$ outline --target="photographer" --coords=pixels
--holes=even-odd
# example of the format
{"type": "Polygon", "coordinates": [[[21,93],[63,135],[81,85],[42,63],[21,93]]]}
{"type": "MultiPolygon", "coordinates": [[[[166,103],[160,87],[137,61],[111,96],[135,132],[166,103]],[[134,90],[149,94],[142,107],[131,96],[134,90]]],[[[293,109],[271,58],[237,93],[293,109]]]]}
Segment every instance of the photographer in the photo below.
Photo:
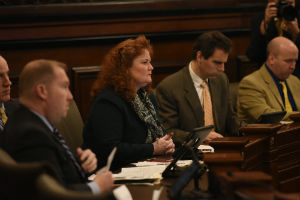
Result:
{"type": "MultiPolygon", "coordinates": [[[[298,48],[300,47],[300,34],[299,36],[300,28],[300,21],[299,14],[296,9],[295,0],[269,0],[264,13],[261,13],[253,17],[251,22],[252,28],[251,42],[249,47],[247,50],[246,54],[250,60],[258,63],[257,67],[264,62],[266,58],[266,54],[265,50],[267,45],[269,41],[278,36],[283,36],[290,39],[295,43],[298,48]]],[[[294,73],[300,79],[299,68],[300,61],[298,61],[294,73]]]]}

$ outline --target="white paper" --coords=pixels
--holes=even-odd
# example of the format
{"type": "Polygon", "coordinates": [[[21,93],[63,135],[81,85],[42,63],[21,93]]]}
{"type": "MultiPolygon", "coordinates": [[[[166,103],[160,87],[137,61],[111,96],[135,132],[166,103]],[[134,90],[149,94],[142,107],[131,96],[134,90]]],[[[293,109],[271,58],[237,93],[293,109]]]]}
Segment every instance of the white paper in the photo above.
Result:
{"type": "Polygon", "coordinates": [[[93,181],[95,179],[96,175],[95,174],[91,174],[88,178],[89,181],[93,181]]]}
{"type": "Polygon", "coordinates": [[[106,166],[105,166],[96,172],[96,174],[103,171],[109,171],[111,164],[117,149],[115,146],[111,152],[108,157],[106,166]]]}
{"type": "Polygon", "coordinates": [[[113,176],[114,180],[133,180],[156,179],[161,179],[162,177],[162,173],[165,169],[168,166],[166,165],[154,165],[156,166],[137,167],[122,168],[121,172],[117,174],[113,174],[113,176]]]}
{"type": "Polygon", "coordinates": [[[108,171],[109,170],[115,154],[117,149],[115,146],[108,157],[107,161],[107,165],[102,168],[96,172],[96,174],[93,174],[88,177],[88,180],[92,181],[92,179],[93,181],[95,177],[97,173],[104,171],[108,171]]]}
{"type": "Polygon", "coordinates": [[[293,123],[293,121],[280,121],[281,124],[288,124],[293,123]]]}
{"type": "Polygon", "coordinates": [[[117,188],[113,190],[114,197],[118,200],[133,200],[132,196],[131,196],[130,192],[126,186],[124,185],[122,185],[117,188]]]}
{"type": "Polygon", "coordinates": [[[141,162],[133,163],[134,166],[138,167],[142,167],[153,166],[162,165],[166,166],[170,164],[170,162],[157,162],[149,161],[151,162],[147,161],[143,161],[141,162]]]}
{"type": "Polygon", "coordinates": [[[191,160],[178,160],[176,163],[176,164],[178,167],[182,167],[191,165],[193,161],[191,160]]]}
{"type": "Polygon", "coordinates": [[[155,189],[153,192],[152,200],[159,200],[160,195],[162,191],[163,187],[160,187],[160,189],[155,189]]]}
{"type": "Polygon", "coordinates": [[[108,156],[106,168],[108,170],[110,170],[110,167],[112,162],[117,149],[118,148],[114,147],[109,156],[108,156]]]}
{"type": "Polygon", "coordinates": [[[199,145],[198,149],[200,150],[204,153],[214,153],[214,148],[212,146],[208,145],[199,145]]]}

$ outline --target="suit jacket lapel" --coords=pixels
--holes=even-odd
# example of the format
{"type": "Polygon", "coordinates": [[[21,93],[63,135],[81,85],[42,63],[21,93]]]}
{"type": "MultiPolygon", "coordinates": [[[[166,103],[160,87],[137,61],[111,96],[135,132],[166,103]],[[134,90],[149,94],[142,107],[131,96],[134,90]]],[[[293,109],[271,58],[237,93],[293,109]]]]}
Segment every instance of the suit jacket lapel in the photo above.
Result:
{"type": "Polygon", "coordinates": [[[39,126],[43,129],[43,133],[45,133],[49,138],[50,139],[55,143],[59,145],[57,146],[60,146],[59,140],[58,142],[56,138],[50,129],[40,117],[32,112],[31,110],[24,106],[25,105],[20,104],[21,109],[22,107],[22,112],[25,112],[24,116],[31,116],[30,118],[33,123],[38,124],[39,124],[39,126]]]}
{"type": "Polygon", "coordinates": [[[289,77],[286,81],[289,89],[291,93],[293,98],[296,105],[296,107],[298,110],[299,111],[300,106],[299,95],[296,95],[300,93],[299,92],[296,88],[292,87],[291,86],[293,85],[291,80],[289,77]]]}
{"type": "Polygon", "coordinates": [[[185,67],[183,71],[182,70],[183,75],[184,93],[184,95],[196,119],[198,123],[199,126],[201,121],[202,120],[204,124],[204,121],[203,117],[204,115],[203,108],[202,108],[198,95],[194,86],[194,84],[190,75],[189,69],[188,65],[187,67],[185,67]]]}
{"type": "Polygon", "coordinates": [[[265,65],[262,65],[264,66],[260,68],[260,72],[264,81],[265,81],[268,86],[269,89],[274,96],[276,101],[278,101],[278,102],[284,111],[285,108],[283,104],[283,102],[280,94],[278,90],[277,86],[274,81],[272,77],[268,71],[267,70],[265,65]]]}
{"type": "MultiPolygon", "coordinates": [[[[222,101],[221,99],[217,98],[217,93],[219,92],[218,90],[218,86],[216,84],[215,79],[209,79],[208,82],[209,90],[211,98],[212,106],[213,115],[214,123],[215,127],[217,123],[215,122],[219,121],[217,119],[218,115],[219,114],[215,113],[217,109],[216,108],[216,102],[221,100],[222,101]]],[[[214,128],[217,129],[217,127],[214,128]]]]}

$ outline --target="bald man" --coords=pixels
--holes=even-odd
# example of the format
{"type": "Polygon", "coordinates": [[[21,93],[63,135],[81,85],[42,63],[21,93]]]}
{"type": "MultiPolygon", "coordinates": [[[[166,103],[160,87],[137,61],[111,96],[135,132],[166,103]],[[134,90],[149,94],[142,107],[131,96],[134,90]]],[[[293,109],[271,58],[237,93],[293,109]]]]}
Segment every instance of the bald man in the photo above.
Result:
{"type": "Polygon", "coordinates": [[[0,129],[0,133],[1,135],[3,130],[6,122],[11,113],[17,108],[17,103],[10,101],[11,97],[10,96],[10,87],[12,83],[11,82],[8,75],[9,71],[9,68],[7,63],[5,59],[1,56],[0,57],[0,110],[3,110],[2,113],[0,111],[0,129]]]}
{"type": "Polygon", "coordinates": [[[277,37],[270,41],[267,47],[267,59],[260,69],[243,78],[239,85],[238,104],[238,114],[240,119],[247,123],[255,123],[262,114],[280,111],[287,111],[287,113],[283,120],[288,120],[290,114],[298,112],[300,108],[300,81],[296,76],[292,75],[295,69],[299,51],[296,45],[290,40],[284,37],[277,37]],[[286,87],[286,93],[284,91],[286,87]]]}

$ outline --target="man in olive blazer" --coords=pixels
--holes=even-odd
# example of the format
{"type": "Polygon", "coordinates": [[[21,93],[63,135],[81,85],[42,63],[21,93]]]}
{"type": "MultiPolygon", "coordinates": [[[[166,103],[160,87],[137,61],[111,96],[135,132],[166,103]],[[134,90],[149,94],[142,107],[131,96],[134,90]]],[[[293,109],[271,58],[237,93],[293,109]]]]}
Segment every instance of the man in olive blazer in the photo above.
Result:
{"type": "Polygon", "coordinates": [[[292,74],[294,70],[298,56],[298,49],[292,41],[283,37],[278,37],[269,42],[267,49],[268,56],[264,65],[262,65],[260,69],[243,78],[239,85],[238,104],[238,114],[241,120],[245,121],[247,123],[255,123],[262,114],[286,110],[285,106],[283,93],[279,81],[285,81],[289,95],[289,100],[294,111],[287,113],[283,120],[287,120],[290,114],[300,110],[300,80],[292,74]]]}
{"type": "MultiPolygon", "coordinates": [[[[189,131],[197,127],[204,126],[204,112],[200,102],[187,66],[179,71],[163,80],[156,89],[156,93],[160,108],[160,115],[163,123],[166,129],[174,132],[174,141],[178,143],[184,141],[185,137],[189,134],[189,131]]],[[[238,122],[236,114],[233,112],[230,101],[229,94],[229,85],[228,80],[225,74],[222,73],[214,79],[209,79],[208,83],[209,85],[212,102],[214,122],[215,122],[214,127],[216,132],[220,133],[224,136],[238,136],[238,122]]]]}
{"type": "Polygon", "coordinates": [[[235,113],[233,112],[229,95],[229,85],[227,77],[224,73],[224,63],[227,61],[231,45],[231,41],[221,33],[215,31],[205,33],[198,37],[193,48],[193,59],[188,66],[164,79],[157,87],[155,92],[159,104],[160,112],[160,116],[163,124],[168,131],[173,131],[174,135],[173,139],[175,143],[182,143],[191,130],[198,127],[204,126],[204,111],[202,107],[201,96],[196,82],[200,82],[207,81],[209,92],[211,97],[214,125],[214,130],[207,136],[206,141],[208,141],[225,136],[231,136],[238,135],[239,122],[235,113]]]}

